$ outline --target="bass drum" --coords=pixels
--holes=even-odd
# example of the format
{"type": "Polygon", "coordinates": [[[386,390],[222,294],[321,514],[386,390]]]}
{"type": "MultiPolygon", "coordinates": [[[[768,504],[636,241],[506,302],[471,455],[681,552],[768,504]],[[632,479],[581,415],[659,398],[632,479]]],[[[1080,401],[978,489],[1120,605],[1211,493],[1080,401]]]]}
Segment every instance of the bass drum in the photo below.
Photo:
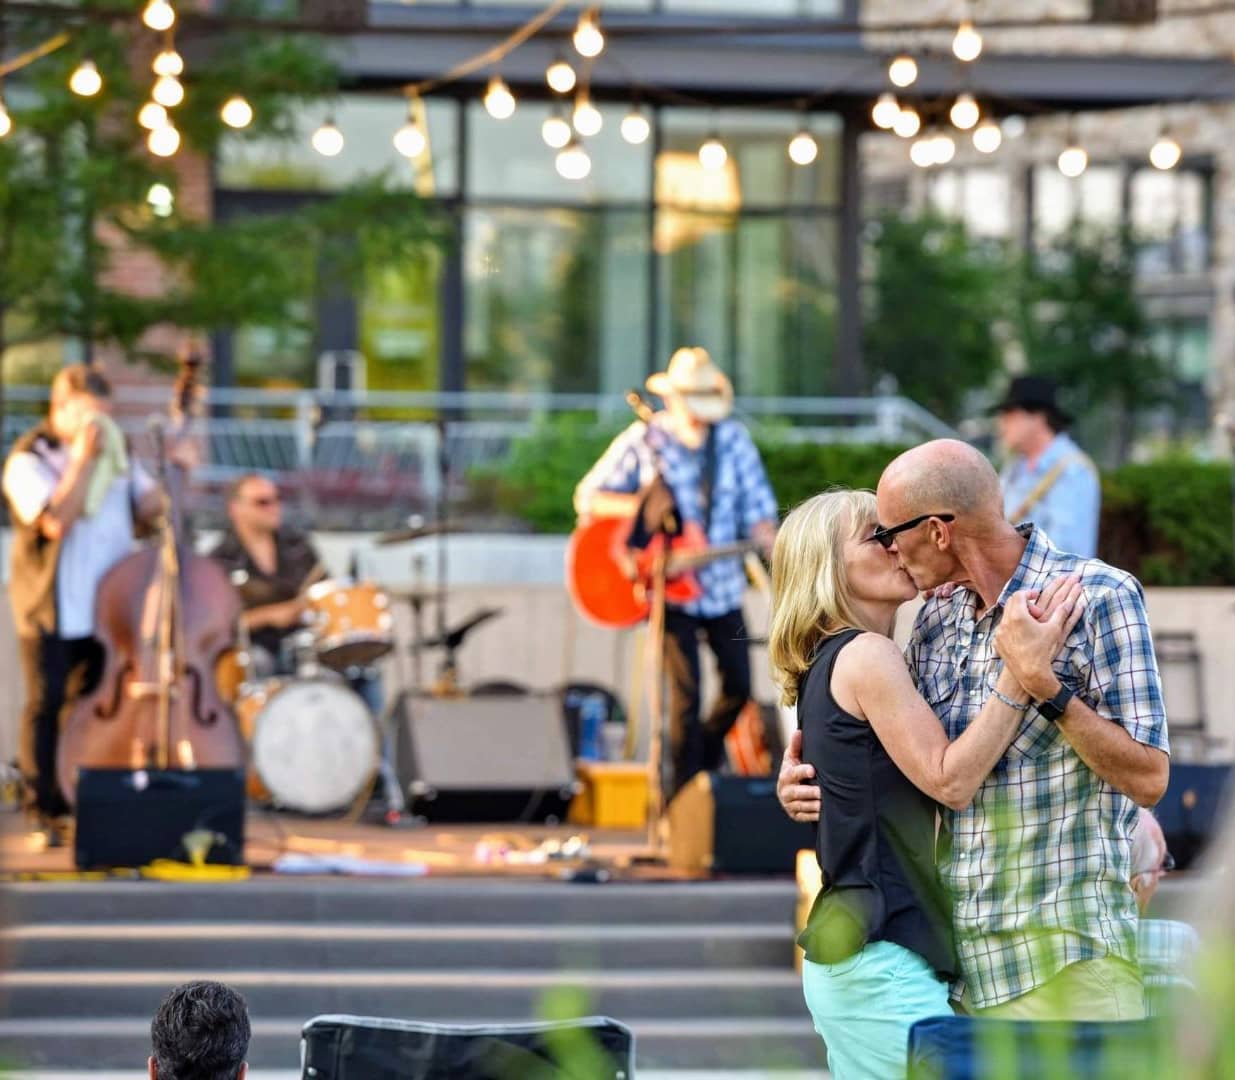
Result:
{"type": "Polygon", "coordinates": [[[362,698],[337,680],[296,678],[268,680],[247,686],[236,709],[251,746],[250,793],[283,808],[314,814],[330,813],[346,808],[366,789],[379,765],[380,743],[376,723],[362,698]]]}

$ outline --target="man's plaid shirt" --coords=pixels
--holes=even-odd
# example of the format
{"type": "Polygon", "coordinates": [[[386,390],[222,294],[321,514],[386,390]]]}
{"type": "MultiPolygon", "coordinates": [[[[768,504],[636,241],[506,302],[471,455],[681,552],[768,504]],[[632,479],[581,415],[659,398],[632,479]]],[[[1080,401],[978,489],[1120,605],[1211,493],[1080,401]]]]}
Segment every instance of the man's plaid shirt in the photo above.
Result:
{"type": "MultiPolygon", "coordinates": [[[[1030,707],[1010,747],[965,810],[943,812],[940,872],[952,895],[961,982],[952,991],[980,1009],[1010,1000],[1040,986],[1071,963],[1113,955],[1136,963],[1137,908],[1130,886],[1130,838],[1136,818],[1136,805],[1089,769],[1052,722],[1030,707]]],[[[1015,590],[1042,588],[1060,574],[1075,573],[1082,579],[1086,609],[1053,665],[1060,680],[1100,715],[1122,725],[1137,742],[1166,751],[1168,746],[1161,687],[1140,585],[1131,575],[1100,562],[1060,552],[1040,529],[1024,524],[1019,530],[1029,540],[1020,564],[995,604],[976,619],[977,594],[958,588],[948,600],[930,600],[919,613],[906,655],[916,683],[953,740],[977,717],[1001,665],[992,643],[1005,604],[1015,590]]]]}

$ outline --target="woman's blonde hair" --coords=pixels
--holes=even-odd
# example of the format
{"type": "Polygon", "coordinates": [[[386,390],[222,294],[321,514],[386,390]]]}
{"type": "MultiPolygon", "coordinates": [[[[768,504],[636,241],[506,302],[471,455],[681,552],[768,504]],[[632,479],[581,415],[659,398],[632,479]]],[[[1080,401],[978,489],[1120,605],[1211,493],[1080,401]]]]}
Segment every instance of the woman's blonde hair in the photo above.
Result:
{"type": "Polygon", "coordinates": [[[799,682],[809,668],[820,640],[845,629],[877,630],[862,623],[853,605],[844,563],[844,545],[877,519],[874,493],[866,490],[835,489],[813,496],[789,512],[777,534],[772,557],[772,612],[768,648],[773,678],[779,688],[781,704],[793,706],[797,702],[799,682]]]}

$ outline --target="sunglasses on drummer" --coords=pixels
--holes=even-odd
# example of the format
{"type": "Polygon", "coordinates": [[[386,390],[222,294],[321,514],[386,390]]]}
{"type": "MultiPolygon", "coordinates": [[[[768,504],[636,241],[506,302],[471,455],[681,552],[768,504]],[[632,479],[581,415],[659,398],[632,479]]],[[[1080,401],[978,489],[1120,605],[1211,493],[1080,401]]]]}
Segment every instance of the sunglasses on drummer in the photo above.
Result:
{"type": "Polygon", "coordinates": [[[256,497],[249,500],[250,505],[259,508],[269,508],[280,504],[280,497],[276,494],[256,497]]]}
{"type": "Polygon", "coordinates": [[[945,522],[952,522],[956,518],[953,514],[945,513],[943,514],[925,514],[891,527],[876,525],[871,538],[878,543],[886,550],[890,548],[896,536],[916,527],[932,518],[945,522]]]}

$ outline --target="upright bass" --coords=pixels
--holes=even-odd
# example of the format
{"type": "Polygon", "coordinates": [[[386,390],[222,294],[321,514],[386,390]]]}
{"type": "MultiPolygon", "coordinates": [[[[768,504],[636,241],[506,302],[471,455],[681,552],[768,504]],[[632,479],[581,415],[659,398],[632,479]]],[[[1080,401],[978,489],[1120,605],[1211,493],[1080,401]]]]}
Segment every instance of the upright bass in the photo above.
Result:
{"type": "MultiPolygon", "coordinates": [[[[96,598],[96,631],[107,652],[103,675],[95,692],[77,703],[59,743],[57,773],[65,797],[74,804],[79,768],[243,768],[246,750],[232,713],[219,694],[214,675],[219,655],[232,644],[241,604],[225,571],[215,561],[195,553],[186,537],[182,512],[183,469],[167,460],[162,430],[158,432],[160,473],[166,504],[153,544],[124,558],[103,577],[96,598]]],[[[173,433],[185,431],[199,397],[200,355],[191,349],[183,355],[171,412],[173,433]]]]}

